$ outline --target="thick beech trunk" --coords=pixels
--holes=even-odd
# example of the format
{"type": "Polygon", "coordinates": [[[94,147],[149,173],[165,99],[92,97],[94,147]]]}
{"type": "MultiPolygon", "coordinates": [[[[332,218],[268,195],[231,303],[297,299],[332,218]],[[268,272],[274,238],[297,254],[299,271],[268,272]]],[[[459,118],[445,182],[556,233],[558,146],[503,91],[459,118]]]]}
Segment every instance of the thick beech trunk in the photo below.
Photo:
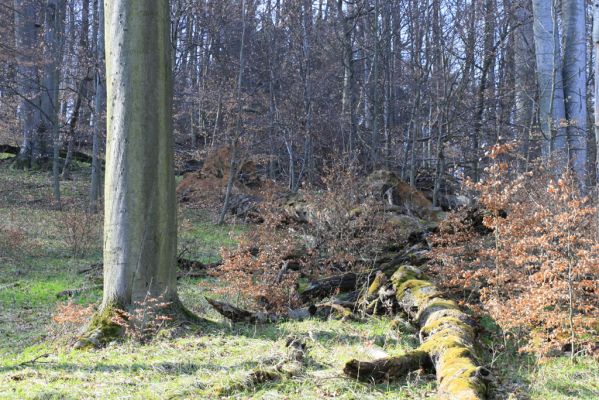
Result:
{"type": "Polygon", "coordinates": [[[169,37],[169,1],[157,0],[150,2],[131,2],[127,0],[105,0],[105,11],[107,86],[107,134],[104,241],[104,272],[103,299],[101,307],[88,328],[88,332],[76,343],[75,348],[104,345],[123,333],[123,327],[114,322],[112,318],[122,310],[127,310],[149,298],[160,298],[171,304],[171,312],[191,316],[180,304],[176,290],[176,203],[173,160],[171,63],[169,37]]]}
{"type": "Polygon", "coordinates": [[[176,300],[176,205],[173,160],[172,115],[172,81],[169,36],[169,5],[167,0],[157,0],[150,2],[132,2],[125,0],[105,1],[105,23],[108,113],[107,122],[107,153],[105,192],[104,261],[105,270],[103,307],[129,307],[133,302],[143,300],[148,294],[154,297],[162,296],[167,302],[176,300]]]}
{"type": "Polygon", "coordinates": [[[419,348],[402,356],[379,359],[371,362],[352,360],[345,365],[344,372],[351,377],[367,381],[380,381],[400,378],[413,370],[434,366],[439,384],[438,394],[440,399],[485,399],[488,379],[490,374],[488,370],[480,366],[475,346],[476,337],[473,320],[466,314],[462,312],[454,301],[444,299],[436,286],[432,283],[415,267],[404,266],[399,268],[391,278],[399,305],[410,317],[414,324],[419,327],[421,344],[419,348]]]}

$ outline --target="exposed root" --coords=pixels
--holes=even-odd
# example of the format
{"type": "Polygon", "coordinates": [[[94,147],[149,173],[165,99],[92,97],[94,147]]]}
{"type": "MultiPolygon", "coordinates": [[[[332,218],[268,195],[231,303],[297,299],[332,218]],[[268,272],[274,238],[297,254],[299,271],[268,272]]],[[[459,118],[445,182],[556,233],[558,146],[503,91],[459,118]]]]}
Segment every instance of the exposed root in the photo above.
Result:
{"type": "MultiPolygon", "coordinates": [[[[80,337],[74,346],[75,349],[101,348],[112,342],[123,339],[126,333],[126,329],[122,322],[128,319],[127,313],[122,310],[122,308],[115,305],[104,307],[104,308],[95,314],[85,331],[80,337]]],[[[198,316],[188,309],[177,299],[170,304],[163,312],[173,320],[172,324],[206,324],[208,321],[198,316]]]]}

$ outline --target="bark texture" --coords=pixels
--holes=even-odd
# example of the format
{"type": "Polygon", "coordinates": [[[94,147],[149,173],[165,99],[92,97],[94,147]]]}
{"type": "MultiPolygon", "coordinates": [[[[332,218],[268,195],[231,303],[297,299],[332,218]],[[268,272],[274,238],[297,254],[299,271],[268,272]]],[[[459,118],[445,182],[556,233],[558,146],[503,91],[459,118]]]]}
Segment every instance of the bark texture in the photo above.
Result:
{"type": "Polygon", "coordinates": [[[176,204],[173,159],[172,116],[172,81],[169,35],[169,1],[163,0],[148,2],[121,0],[105,0],[105,21],[107,84],[107,137],[105,197],[104,254],[104,288],[103,309],[115,306],[125,308],[149,295],[153,297],[163,296],[166,301],[176,302],[176,204]]]}

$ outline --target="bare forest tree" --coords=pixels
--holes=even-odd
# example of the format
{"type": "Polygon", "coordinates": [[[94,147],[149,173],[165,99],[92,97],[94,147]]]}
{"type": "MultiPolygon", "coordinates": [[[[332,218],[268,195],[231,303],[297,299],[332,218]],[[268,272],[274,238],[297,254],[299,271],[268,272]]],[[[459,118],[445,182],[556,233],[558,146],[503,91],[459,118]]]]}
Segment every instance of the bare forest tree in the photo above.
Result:
{"type": "MultiPolygon", "coordinates": [[[[485,149],[492,145],[513,140],[519,141],[520,168],[524,171],[539,157],[555,165],[558,174],[570,167],[577,173],[581,188],[596,183],[596,137],[587,124],[595,96],[587,96],[589,82],[593,83],[590,31],[590,11],[582,0],[555,1],[527,0],[312,0],[255,0],[243,2],[230,0],[171,0],[169,34],[174,87],[173,137],[178,154],[199,158],[217,147],[234,146],[230,167],[235,172],[243,158],[258,157],[263,173],[297,191],[304,183],[318,184],[321,171],[332,165],[353,165],[365,172],[382,167],[395,170],[413,185],[430,188],[438,205],[449,180],[461,176],[482,179],[486,164],[485,149]]],[[[1,5],[0,13],[5,41],[0,51],[0,109],[18,111],[19,121],[5,122],[13,127],[3,135],[1,142],[20,146],[19,165],[26,168],[43,168],[52,157],[67,179],[70,160],[77,149],[92,155],[90,209],[95,209],[99,198],[105,135],[103,52],[103,12],[99,0],[24,0],[1,5]],[[51,25],[53,6],[61,13],[51,25]]]]}

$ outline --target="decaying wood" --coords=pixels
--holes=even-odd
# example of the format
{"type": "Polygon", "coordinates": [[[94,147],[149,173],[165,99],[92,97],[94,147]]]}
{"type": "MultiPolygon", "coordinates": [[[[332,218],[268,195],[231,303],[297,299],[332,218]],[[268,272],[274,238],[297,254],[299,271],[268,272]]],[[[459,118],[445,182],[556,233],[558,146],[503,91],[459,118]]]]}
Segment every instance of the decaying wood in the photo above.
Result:
{"type": "Polygon", "coordinates": [[[372,380],[376,382],[385,381],[395,377],[406,376],[409,372],[423,368],[427,369],[432,367],[429,355],[423,351],[416,350],[408,353],[400,357],[391,357],[383,358],[370,362],[354,360],[349,361],[344,368],[344,372],[348,375],[363,380],[372,380]]]}
{"type": "Polygon", "coordinates": [[[399,306],[408,314],[411,320],[419,329],[421,343],[418,349],[402,356],[385,358],[369,362],[354,360],[349,361],[343,371],[351,377],[367,381],[380,381],[400,378],[410,371],[430,365],[434,366],[439,384],[439,399],[461,399],[470,400],[485,398],[490,372],[480,364],[475,344],[476,337],[475,324],[471,317],[462,311],[455,302],[444,298],[438,289],[419,269],[409,266],[401,266],[391,278],[399,306]]]}
{"type": "Polygon", "coordinates": [[[101,263],[93,263],[95,264],[91,264],[87,267],[83,268],[79,270],[78,271],[79,274],[84,274],[100,270],[103,268],[103,264],[101,263]]]}
{"type": "Polygon", "coordinates": [[[192,260],[186,259],[182,257],[178,257],[177,262],[180,270],[190,271],[195,270],[206,270],[215,268],[223,264],[221,261],[216,262],[207,264],[205,264],[199,261],[192,260]]]}
{"type": "MultiPolygon", "coordinates": [[[[202,277],[206,276],[205,271],[220,266],[223,262],[218,262],[207,264],[197,261],[186,259],[182,257],[178,257],[177,263],[181,272],[178,276],[178,278],[185,277],[191,278],[196,277],[202,277]]],[[[103,263],[94,263],[96,264],[91,264],[87,267],[78,270],[78,274],[85,274],[92,273],[103,269],[103,263]]]]}
{"type": "Polygon", "coordinates": [[[279,314],[263,312],[253,312],[236,307],[228,303],[206,298],[207,302],[220,314],[235,323],[258,324],[275,323],[288,320],[302,320],[310,318],[320,318],[325,319],[334,315],[346,319],[355,318],[351,309],[347,307],[342,302],[328,302],[297,309],[287,311],[289,312],[279,314]]]}
{"type": "Polygon", "coordinates": [[[0,146],[0,153],[4,153],[11,154],[15,155],[15,156],[19,154],[20,149],[18,146],[14,146],[5,144],[1,145],[0,146]]]}
{"type": "Polygon", "coordinates": [[[311,299],[327,297],[337,292],[348,292],[352,291],[356,288],[358,281],[358,275],[352,272],[350,272],[343,274],[330,277],[311,282],[308,287],[301,294],[301,299],[305,302],[311,299]]]}

